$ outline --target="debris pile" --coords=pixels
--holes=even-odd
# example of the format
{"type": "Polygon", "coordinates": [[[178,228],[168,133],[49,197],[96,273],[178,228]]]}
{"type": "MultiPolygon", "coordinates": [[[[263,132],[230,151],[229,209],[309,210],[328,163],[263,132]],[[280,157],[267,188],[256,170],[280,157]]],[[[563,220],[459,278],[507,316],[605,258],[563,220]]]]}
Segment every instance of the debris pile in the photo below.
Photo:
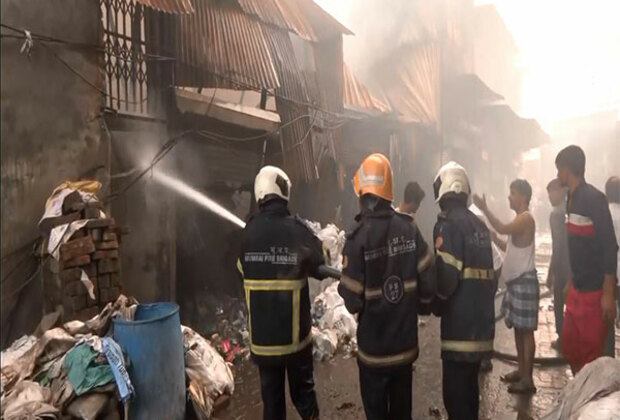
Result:
{"type": "MultiPolygon", "coordinates": [[[[41,325],[37,329],[40,335],[23,336],[1,354],[1,418],[6,420],[37,419],[58,419],[72,417],[88,420],[122,418],[123,406],[133,395],[134,391],[121,347],[111,337],[111,327],[114,316],[133,320],[137,307],[137,301],[122,295],[113,303],[108,303],[102,312],[87,321],[73,320],[57,327],[59,316],[46,318],[47,329],[41,325]]],[[[208,341],[189,328],[182,326],[185,350],[185,371],[188,384],[188,394],[198,418],[207,420],[212,417],[215,400],[234,393],[234,378],[229,366],[208,341]]]]}
{"type": "Polygon", "coordinates": [[[243,302],[238,299],[230,298],[228,299],[222,299],[216,310],[216,331],[211,336],[211,341],[222,357],[229,363],[237,363],[241,361],[248,360],[250,356],[249,345],[249,336],[247,315],[243,302]]]}
{"type": "Polygon", "coordinates": [[[45,238],[44,256],[51,256],[46,261],[43,281],[46,299],[46,310],[55,311],[59,306],[63,307],[62,315],[63,319],[73,319],[86,320],[92,318],[109,303],[115,302],[122,292],[121,284],[119,251],[121,232],[115,225],[114,219],[107,217],[103,211],[101,202],[95,197],[101,186],[97,181],[83,181],[75,183],[66,182],[56,188],[46,204],[45,213],[38,226],[45,238]]]}
{"type": "MultiPolygon", "coordinates": [[[[324,279],[320,285],[320,293],[313,299],[312,308],[313,330],[313,353],[316,360],[329,360],[339,350],[343,351],[348,357],[357,351],[356,335],[357,327],[357,319],[349,313],[344,305],[344,301],[337,291],[338,283],[337,279],[324,279]]],[[[331,223],[322,229],[320,224],[315,222],[306,222],[309,227],[322,242],[323,248],[327,251],[328,257],[327,263],[338,270],[342,270],[342,253],[345,241],[345,233],[331,223]]]]}
{"type": "Polygon", "coordinates": [[[128,398],[132,392],[131,383],[126,374],[124,358],[117,345],[111,337],[101,338],[108,333],[113,316],[131,316],[138,303],[121,295],[114,304],[108,303],[102,312],[86,322],[76,320],[57,326],[60,316],[46,316],[37,330],[38,335],[23,336],[1,354],[1,394],[2,418],[6,420],[27,418],[56,419],[67,415],[84,419],[119,419],[119,403],[128,398]]]}
{"type": "Polygon", "coordinates": [[[219,398],[232,395],[234,391],[234,376],[229,366],[207,340],[188,327],[183,326],[182,330],[186,349],[185,358],[185,370],[188,381],[188,396],[192,403],[195,413],[200,420],[205,420],[212,417],[215,402],[219,398]]]}

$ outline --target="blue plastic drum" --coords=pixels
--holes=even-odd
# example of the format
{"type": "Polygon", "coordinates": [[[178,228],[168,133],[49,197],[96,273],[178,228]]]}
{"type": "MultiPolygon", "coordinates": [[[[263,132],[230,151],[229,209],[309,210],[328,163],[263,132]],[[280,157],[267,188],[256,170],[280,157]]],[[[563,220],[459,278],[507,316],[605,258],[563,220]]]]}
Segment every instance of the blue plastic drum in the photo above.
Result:
{"type": "Polygon", "coordinates": [[[130,420],[182,420],[185,416],[186,394],[184,363],[184,351],[178,305],[173,303],[139,304],[133,322],[114,318],[114,338],[122,347],[129,357],[129,367],[128,371],[136,392],[130,403],[130,420]]]}

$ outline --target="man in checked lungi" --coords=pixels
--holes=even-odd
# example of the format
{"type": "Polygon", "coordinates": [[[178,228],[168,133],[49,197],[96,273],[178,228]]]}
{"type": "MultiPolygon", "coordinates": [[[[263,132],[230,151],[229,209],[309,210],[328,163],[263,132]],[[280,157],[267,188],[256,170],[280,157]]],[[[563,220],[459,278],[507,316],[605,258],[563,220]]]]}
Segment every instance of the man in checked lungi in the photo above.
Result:
{"type": "Polygon", "coordinates": [[[535,264],[535,235],[536,227],[534,218],[529,211],[529,205],[533,190],[527,180],[517,179],[510,184],[509,207],[516,212],[516,216],[510,223],[502,223],[488,208],[485,197],[474,196],[474,201],[476,205],[486,216],[494,229],[501,235],[509,235],[506,244],[494,234],[494,238],[500,247],[506,251],[501,276],[507,287],[502,306],[502,312],[507,326],[514,329],[518,360],[518,370],[503,376],[502,380],[511,384],[508,390],[511,393],[527,394],[537,392],[533,380],[533,367],[535,351],[535,342],[534,333],[538,325],[538,313],[540,293],[535,264]]]}

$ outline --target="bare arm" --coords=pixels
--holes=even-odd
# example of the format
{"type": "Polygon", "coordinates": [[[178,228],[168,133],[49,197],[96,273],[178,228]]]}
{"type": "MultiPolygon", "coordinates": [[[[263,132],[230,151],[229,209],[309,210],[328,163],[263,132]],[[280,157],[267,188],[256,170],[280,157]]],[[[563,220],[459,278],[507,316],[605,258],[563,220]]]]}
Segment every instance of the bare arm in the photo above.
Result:
{"type": "Polygon", "coordinates": [[[506,224],[499,220],[490,210],[487,205],[485,196],[481,197],[477,195],[474,195],[474,202],[479,209],[483,212],[493,227],[499,234],[506,235],[520,235],[526,232],[531,227],[532,219],[530,216],[524,213],[517,216],[514,220],[506,224]]]}

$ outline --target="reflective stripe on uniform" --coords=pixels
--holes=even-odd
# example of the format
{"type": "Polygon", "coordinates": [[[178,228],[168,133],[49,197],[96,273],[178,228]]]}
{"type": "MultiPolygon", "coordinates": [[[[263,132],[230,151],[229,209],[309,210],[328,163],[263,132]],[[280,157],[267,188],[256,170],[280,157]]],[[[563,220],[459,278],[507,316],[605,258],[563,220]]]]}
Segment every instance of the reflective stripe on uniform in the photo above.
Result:
{"type": "Polygon", "coordinates": [[[495,273],[493,269],[480,269],[476,268],[466,267],[463,272],[463,279],[468,279],[493,280],[495,277],[495,273]]]}
{"type": "Polygon", "coordinates": [[[244,286],[247,306],[249,309],[249,326],[250,342],[252,339],[252,325],[251,294],[254,292],[291,292],[292,296],[292,343],[287,345],[267,346],[256,345],[251,342],[250,345],[253,353],[257,355],[268,356],[276,356],[294,353],[304,348],[312,339],[311,334],[300,342],[299,338],[301,289],[307,286],[307,279],[248,279],[244,279],[244,286]]]}
{"type": "Polygon", "coordinates": [[[259,356],[282,356],[292,354],[302,350],[312,342],[312,333],[310,332],[302,341],[290,344],[291,345],[269,346],[256,345],[251,343],[250,345],[252,353],[259,356]]]}
{"type": "Polygon", "coordinates": [[[433,261],[434,256],[429,247],[424,257],[418,262],[417,269],[418,273],[421,273],[428,269],[433,261]]]}
{"type": "Polygon", "coordinates": [[[463,261],[459,260],[453,255],[447,252],[443,251],[437,250],[437,254],[444,262],[445,263],[452,266],[458,270],[460,272],[463,268],[463,261]]]}
{"type": "MultiPolygon", "coordinates": [[[[372,288],[367,288],[363,291],[366,299],[377,299],[383,297],[383,287],[374,287],[372,288]]],[[[403,282],[404,292],[414,292],[417,288],[417,280],[412,279],[410,280],[406,280],[403,282]]]]}
{"type": "Polygon", "coordinates": [[[376,367],[385,367],[408,363],[413,363],[417,359],[419,352],[419,347],[394,355],[380,356],[369,355],[360,349],[358,351],[358,359],[366,365],[376,367]]]}
{"type": "Polygon", "coordinates": [[[291,291],[300,290],[307,285],[307,279],[259,279],[261,280],[253,279],[244,279],[244,287],[249,290],[254,291],[291,291]]]}
{"type": "Polygon", "coordinates": [[[359,295],[363,294],[364,290],[364,285],[360,282],[359,281],[345,275],[342,275],[341,280],[340,278],[340,283],[350,291],[354,293],[359,295]]]}
{"type": "Polygon", "coordinates": [[[494,341],[492,340],[481,341],[463,340],[442,340],[441,347],[443,351],[462,352],[480,352],[493,351],[494,347],[493,345],[494,341]]]}
{"type": "Polygon", "coordinates": [[[240,259],[237,259],[237,263],[236,263],[238,271],[243,277],[244,273],[243,269],[240,259]]]}

